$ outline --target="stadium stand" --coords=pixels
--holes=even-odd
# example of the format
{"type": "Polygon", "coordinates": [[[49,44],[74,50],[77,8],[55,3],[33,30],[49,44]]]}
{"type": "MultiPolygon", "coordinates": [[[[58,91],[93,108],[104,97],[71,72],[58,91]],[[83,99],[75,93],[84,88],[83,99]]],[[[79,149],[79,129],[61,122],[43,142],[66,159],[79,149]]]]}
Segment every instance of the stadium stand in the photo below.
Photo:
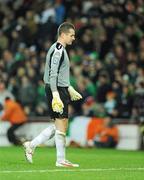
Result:
{"type": "Polygon", "coordinates": [[[83,96],[83,100],[77,103],[73,103],[70,108],[70,117],[73,117],[82,115],[94,117],[104,117],[108,115],[115,119],[124,121],[140,123],[143,122],[144,96],[144,15],[143,17],[144,10],[143,1],[109,0],[90,1],[80,0],[53,0],[47,1],[43,0],[39,1],[25,0],[0,0],[0,80],[5,82],[6,88],[23,107],[29,117],[37,116],[35,117],[47,116],[47,106],[43,83],[43,78],[45,59],[47,51],[52,43],[55,39],[56,30],[59,24],[64,21],[68,21],[73,23],[77,30],[77,37],[75,42],[72,47],[68,48],[69,55],[71,60],[71,83],[83,96]]]}

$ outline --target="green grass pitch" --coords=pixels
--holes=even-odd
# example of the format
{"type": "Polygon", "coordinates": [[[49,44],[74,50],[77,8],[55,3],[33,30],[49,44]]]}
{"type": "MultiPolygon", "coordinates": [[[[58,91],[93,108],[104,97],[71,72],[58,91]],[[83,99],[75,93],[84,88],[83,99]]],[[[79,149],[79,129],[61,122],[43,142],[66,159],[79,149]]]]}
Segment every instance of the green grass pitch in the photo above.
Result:
{"type": "Polygon", "coordinates": [[[29,164],[27,163],[24,156],[24,152],[22,147],[0,147],[0,180],[66,180],[64,179],[73,180],[144,180],[144,152],[140,151],[125,151],[115,150],[93,149],[85,149],[67,148],[67,155],[68,159],[76,163],[80,164],[80,168],[55,168],[55,148],[51,148],[45,147],[37,148],[34,155],[34,164],[29,164]]]}

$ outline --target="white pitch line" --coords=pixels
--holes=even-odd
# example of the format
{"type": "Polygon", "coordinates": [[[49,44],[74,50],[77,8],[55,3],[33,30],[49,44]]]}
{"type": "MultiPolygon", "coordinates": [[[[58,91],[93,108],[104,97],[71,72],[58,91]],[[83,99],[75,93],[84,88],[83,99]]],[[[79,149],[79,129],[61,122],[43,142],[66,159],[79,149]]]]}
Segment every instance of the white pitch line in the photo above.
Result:
{"type": "Polygon", "coordinates": [[[10,171],[12,170],[1,170],[0,173],[6,173],[4,174],[9,173],[44,173],[48,172],[52,173],[57,172],[91,172],[106,171],[144,171],[144,167],[139,167],[137,168],[103,168],[87,169],[50,169],[34,170],[16,170],[10,171]]]}

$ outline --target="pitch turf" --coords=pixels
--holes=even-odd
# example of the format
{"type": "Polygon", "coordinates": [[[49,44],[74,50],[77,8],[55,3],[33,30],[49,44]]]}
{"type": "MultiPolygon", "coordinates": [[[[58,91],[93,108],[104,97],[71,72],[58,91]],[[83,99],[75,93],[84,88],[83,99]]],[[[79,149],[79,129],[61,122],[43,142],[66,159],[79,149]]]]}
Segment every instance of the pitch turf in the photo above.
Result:
{"type": "Polygon", "coordinates": [[[22,147],[0,147],[0,180],[18,180],[16,179],[23,180],[66,180],[64,179],[73,180],[144,180],[144,152],[140,151],[133,152],[133,151],[104,150],[103,149],[99,150],[95,149],[82,149],[68,148],[67,153],[68,159],[72,161],[80,164],[80,168],[55,168],[55,149],[53,148],[41,147],[43,148],[37,148],[34,155],[34,164],[28,164],[24,157],[24,153],[22,147]]]}

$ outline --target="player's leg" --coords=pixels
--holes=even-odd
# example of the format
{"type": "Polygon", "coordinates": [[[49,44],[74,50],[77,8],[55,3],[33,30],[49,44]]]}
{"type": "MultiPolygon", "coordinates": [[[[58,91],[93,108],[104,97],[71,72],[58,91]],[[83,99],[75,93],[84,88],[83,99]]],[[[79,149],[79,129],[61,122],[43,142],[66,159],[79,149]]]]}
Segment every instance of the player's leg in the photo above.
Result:
{"type": "Polygon", "coordinates": [[[54,136],[55,132],[55,125],[53,124],[50,125],[45,129],[36,137],[31,141],[28,141],[23,144],[24,145],[25,153],[26,158],[28,162],[32,163],[33,161],[32,159],[35,148],[39,145],[45,142],[45,141],[50,139],[54,136]]]}
{"type": "MultiPolygon", "coordinates": [[[[29,160],[27,161],[31,163],[33,162],[32,157],[33,157],[34,149],[39,145],[43,143],[47,140],[51,139],[54,136],[55,132],[55,124],[53,123],[51,124],[45,129],[36,137],[31,141],[26,142],[24,143],[25,153],[26,159],[29,160]]],[[[48,112],[49,115],[51,120],[55,119],[54,118],[51,104],[52,100],[52,94],[50,89],[49,86],[46,85],[45,90],[47,98],[48,112]]]]}
{"type": "Polygon", "coordinates": [[[55,114],[55,124],[56,128],[55,139],[56,146],[57,156],[56,166],[59,167],[78,167],[78,165],[72,163],[67,160],[66,159],[65,149],[66,147],[66,133],[68,125],[68,106],[70,102],[70,98],[68,90],[68,88],[62,88],[58,87],[58,92],[59,90],[60,97],[64,105],[63,113],[61,114],[55,114]]]}
{"type": "Polygon", "coordinates": [[[66,159],[66,155],[65,151],[66,145],[66,132],[68,124],[68,119],[66,118],[62,118],[64,119],[56,119],[55,123],[56,127],[55,139],[56,147],[57,157],[56,166],[59,167],[79,167],[79,165],[78,164],[74,164],[67,160],[66,159]]]}
{"type": "Polygon", "coordinates": [[[31,147],[34,148],[41,144],[50,139],[54,136],[55,132],[55,125],[54,124],[50,124],[52,125],[48,125],[50,126],[48,127],[41,132],[38,136],[31,141],[31,147]]]}
{"type": "Polygon", "coordinates": [[[66,119],[62,118],[64,119],[56,119],[55,121],[56,131],[55,136],[55,140],[57,152],[57,161],[59,161],[65,159],[65,151],[66,139],[65,135],[66,137],[66,133],[67,127],[68,119],[64,118],[66,119]]]}

